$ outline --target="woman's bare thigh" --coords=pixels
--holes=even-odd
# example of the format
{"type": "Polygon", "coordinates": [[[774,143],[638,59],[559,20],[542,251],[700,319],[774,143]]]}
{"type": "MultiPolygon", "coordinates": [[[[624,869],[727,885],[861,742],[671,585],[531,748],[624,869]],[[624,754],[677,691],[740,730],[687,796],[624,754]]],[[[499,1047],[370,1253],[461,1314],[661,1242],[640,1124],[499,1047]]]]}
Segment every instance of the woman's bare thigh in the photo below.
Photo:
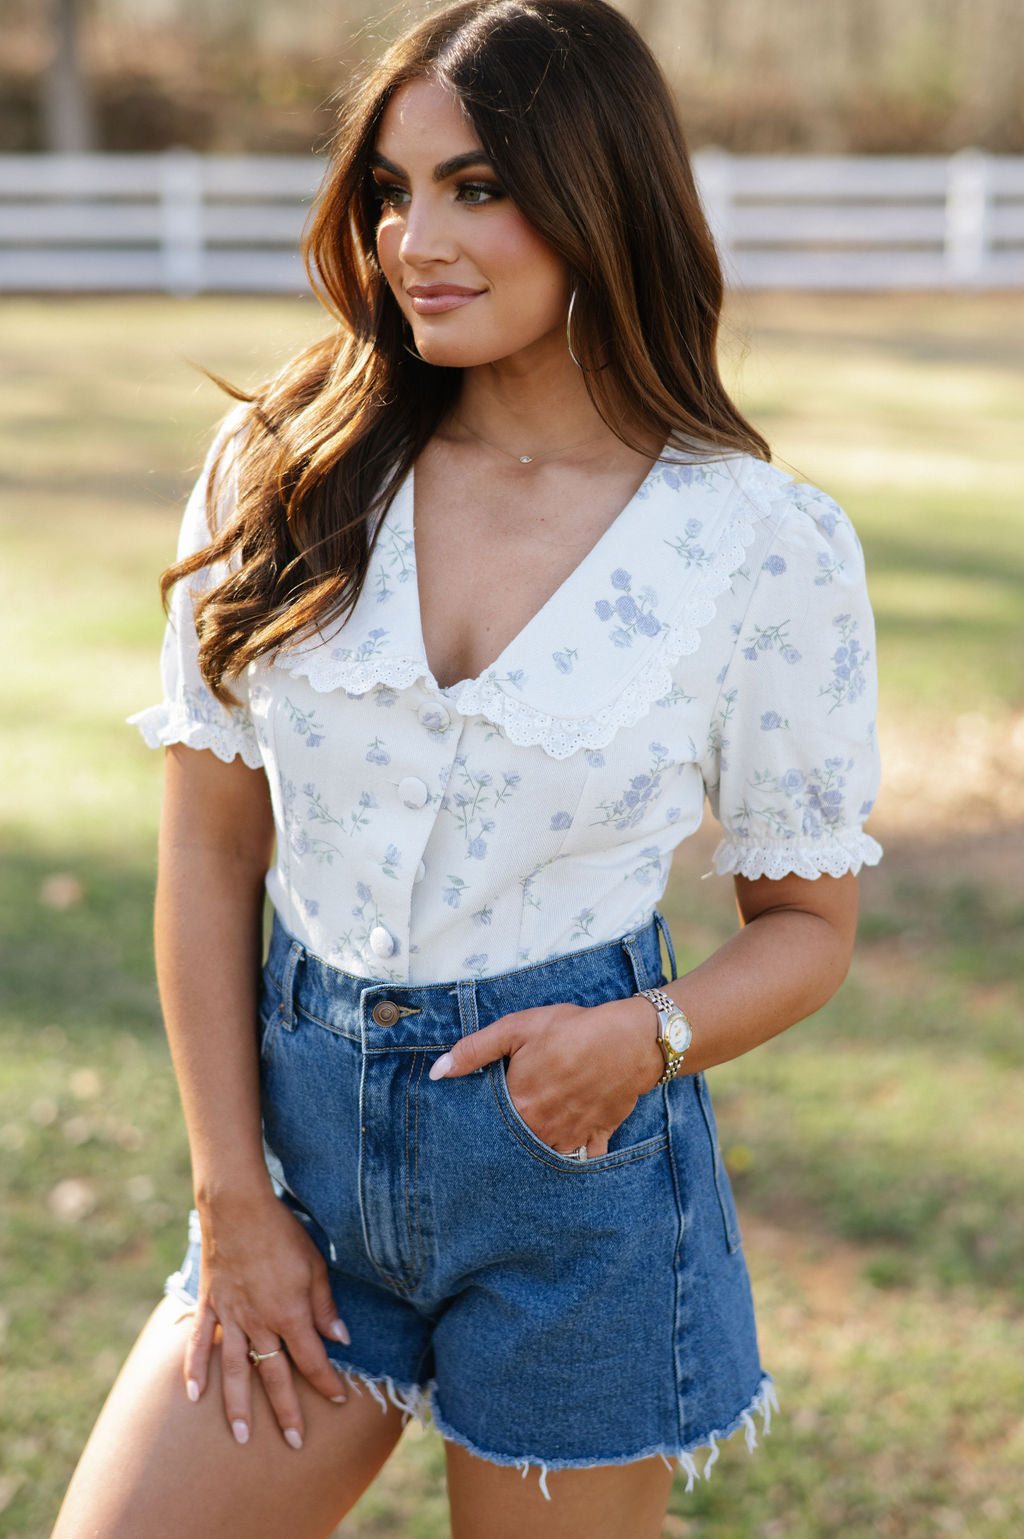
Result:
{"type": "Polygon", "coordinates": [[[459,1446],[446,1442],[452,1539],[569,1539],[659,1539],[674,1474],[659,1457],[621,1465],[549,1472],[547,1479],[551,1500],[546,1500],[540,1488],[538,1469],[531,1467],[524,1479],[519,1468],[497,1466],[470,1455],[459,1446]]]}
{"type": "Polygon", "coordinates": [[[104,1407],[71,1484],[52,1539],[182,1539],[319,1539],[330,1534],[383,1464],[401,1435],[401,1412],[389,1405],[385,1412],[368,1393],[352,1391],[346,1405],[331,1405],[296,1376],[305,1425],[304,1447],[295,1452],[284,1441],[254,1372],[252,1433],[246,1446],[236,1444],[226,1423],[220,1395],[219,1352],[215,1352],[207,1391],[196,1405],[187,1400],[183,1385],[182,1364],[188,1320],[180,1303],[168,1298],[158,1307],[141,1334],[104,1407]]]}

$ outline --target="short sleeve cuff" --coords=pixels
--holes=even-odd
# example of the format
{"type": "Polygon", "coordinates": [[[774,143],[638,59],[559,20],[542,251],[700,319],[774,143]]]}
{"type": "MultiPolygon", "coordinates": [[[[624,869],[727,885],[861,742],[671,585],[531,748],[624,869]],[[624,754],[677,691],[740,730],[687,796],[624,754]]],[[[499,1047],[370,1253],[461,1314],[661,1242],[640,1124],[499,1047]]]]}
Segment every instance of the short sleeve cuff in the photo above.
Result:
{"type": "Polygon", "coordinates": [[[740,875],[751,881],[765,877],[776,880],[792,874],[812,881],[822,875],[839,877],[848,873],[857,874],[863,865],[875,866],[882,857],[882,846],[872,837],[858,828],[835,831],[827,840],[798,840],[755,843],[744,840],[723,840],[715,851],[714,868],[719,875],[740,875]]]}
{"type": "Polygon", "coordinates": [[[220,721],[193,711],[185,704],[167,701],[134,714],[127,719],[129,724],[138,727],[148,747],[156,748],[178,743],[191,748],[211,750],[222,762],[228,763],[239,755],[248,768],[257,769],[263,766],[259,745],[251,725],[244,712],[223,712],[220,721]]]}

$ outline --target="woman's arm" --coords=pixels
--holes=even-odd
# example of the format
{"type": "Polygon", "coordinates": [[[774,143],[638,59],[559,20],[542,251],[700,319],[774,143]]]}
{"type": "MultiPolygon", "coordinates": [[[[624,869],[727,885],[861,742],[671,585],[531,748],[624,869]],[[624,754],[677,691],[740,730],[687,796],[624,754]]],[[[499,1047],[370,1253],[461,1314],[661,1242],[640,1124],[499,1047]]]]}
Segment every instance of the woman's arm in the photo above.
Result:
{"type": "MultiPolygon", "coordinates": [[[[257,1012],[262,943],[263,882],[273,849],[274,828],[266,776],[235,759],[225,765],[212,752],[179,746],[167,749],[155,922],[157,972],[166,1026],[189,1134],[196,1202],[203,1230],[203,1255],[198,1308],[185,1363],[188,1394],[196,1400],[205,1388],[210,1352],[220,1325],[225,1412],[237,1439],[245,1442],[251,1422],[249,1344],[263,1352],[286,1342],[291,1361],[323,1395],[343,1399],[345,1386],[329,1362],[318,1332],[346,1341],[348,1333],[337,1317],[322,1257],[305,1231],[275,1195],[263,1160],[257,1054],[257,1012]]],[[[259,1367],[263,1383],[288,1441],[301,1443],[302,1421],[287,1359],[283,1353],[259,1367]]]]}
{"type": "MultiPolygon", "coordinates": [[[[688,1015],[694,1031],[682,1073],[695,1073],[743,1054],[819,1008],[838,988],[849,966],[856,926],[857,878],[847,877],[734,879],[743,928],[700,965],[664,989],[688,1015]]],[[[552,1148],[567,1152],[585,1143],[592,1157],[606,1152],[609,1137],[634,1108],[637,1097],[655,1086],[665,1065],[657,1040],[657,1012],[645,998],[628,998],[589,1008],[565,1004],[516,1012],[463,1039],[431,1069],[433,1078],[461,1075],[501,1057],[509,1056],[508,1087],[518,1111],[538,1137],[552,1148]]]]}

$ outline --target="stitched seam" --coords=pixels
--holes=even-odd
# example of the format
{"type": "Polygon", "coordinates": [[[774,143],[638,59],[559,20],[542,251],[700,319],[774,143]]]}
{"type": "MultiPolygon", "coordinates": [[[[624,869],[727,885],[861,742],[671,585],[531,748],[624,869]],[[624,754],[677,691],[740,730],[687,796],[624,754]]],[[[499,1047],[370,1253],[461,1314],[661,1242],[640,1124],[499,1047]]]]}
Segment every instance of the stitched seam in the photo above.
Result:
{"type": "MultiPolygon", "coordinates": [[[[413,1190],[414,1194],[412,1205],[415,1212],[415,1232],[410,1208],[410,1185],[408,1175],[410,1160],[410,1089],[417,1064],[414,1056],[406,1079],[405,1098],[406,1160],[405,1199],[407,1230],[410,1238],[414,1243],[415,1261],[402,1269],[409,1277],[409,1288],[416,1286],[422,1276],[423,1266],[422,1262],[423,1254],[422,1236],[419,1223],[416,1177],[418,1173],[418,1096],[413,1095],[413,1141],[412,1150],[413,1190]]],[[[415,1090],[418,1091],[425,1061],[425,1056],[420,1061],[415,1090]]]]}
{"type": "Polygon", "coordinates": [[[491,1080],[493,1093],[503,1121],[518,1143],[539,1162],[564,1173],[598,1174],[606,1170],[614,1170],[628,1164],[641,1161],[663,1150],[668,1144],[667,1134],[613,1154],[598,1157],[593,1161],[563,1162],[544,1157],[544,1146],[538,1139],[536,1144],[528,1142],[517,1125],[510,1121],[499,1086],[497,1070],[492,1066],[491,1080]]]}

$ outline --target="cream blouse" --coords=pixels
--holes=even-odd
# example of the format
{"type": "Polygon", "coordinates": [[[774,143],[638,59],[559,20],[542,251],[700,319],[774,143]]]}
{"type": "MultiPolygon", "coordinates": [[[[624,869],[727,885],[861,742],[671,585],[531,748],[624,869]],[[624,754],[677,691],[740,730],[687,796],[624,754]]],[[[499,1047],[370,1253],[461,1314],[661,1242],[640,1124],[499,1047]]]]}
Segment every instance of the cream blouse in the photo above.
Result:
{"type": "MultiPolygon", "coordinates": [[[[646,922],[664,890],[674,849],[700,825],[705,795],[723,827],[715,868],[752,877],[840,875],[878,861],[881,847],[861,829],[878,787],[873,626],[859,542],[844,512],[825,494],[752,457],[733,455],[703,464],[674,451],[658,463],[593,549],[483,675],[439,688],[425,657],[418,605],[411,472],[385,515],[361,596],[348,620],[249,668],[233,687],[242,704],[227,710],[212,697],[197,668],[191,593],[217,572],[177,585],[162,651],[164,702],[132,717],[150,746],[181,743],[266,770],[277,830],[277,851],[266,889],[285,927],[316,955],[354,975],[413,983],[486,976],[616,938],[646,922]]],[[[214,450],[185,510],[178,557],[208,543],[204,489],[214,450]]],[[[221,493],[224,517],[230,514],[230,474],[221,493]]]]}

